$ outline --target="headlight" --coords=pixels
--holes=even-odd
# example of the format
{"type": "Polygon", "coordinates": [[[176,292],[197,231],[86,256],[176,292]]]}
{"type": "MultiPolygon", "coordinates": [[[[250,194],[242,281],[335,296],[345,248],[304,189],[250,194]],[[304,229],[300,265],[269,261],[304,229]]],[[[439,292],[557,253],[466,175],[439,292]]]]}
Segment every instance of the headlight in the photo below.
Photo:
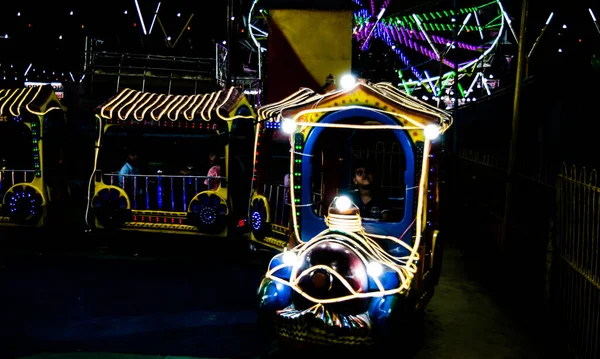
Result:
{"type": "Polygon", "coordinates": [[[367,264],[367,273],[372,277],[378,277],[383,273],[383,269],[382,265],[378,262],[371,262],[367,264]]]}
{"type": "Polygon", "coordinates": [[[288,266],[292,266],[295,265],[297,260],[297,256],[294,252],[290,251],[286,251],[283,253],[283,257],[282,259],[284,264],[288,266]]]}
{"type": "Polygon", "coordinates": [[[335,202],[335,206],[338,210],[342,211],[346,211],[350,209],[352,205],[352,201],[346,196],[341,196],[336,198],[335,202]]]}

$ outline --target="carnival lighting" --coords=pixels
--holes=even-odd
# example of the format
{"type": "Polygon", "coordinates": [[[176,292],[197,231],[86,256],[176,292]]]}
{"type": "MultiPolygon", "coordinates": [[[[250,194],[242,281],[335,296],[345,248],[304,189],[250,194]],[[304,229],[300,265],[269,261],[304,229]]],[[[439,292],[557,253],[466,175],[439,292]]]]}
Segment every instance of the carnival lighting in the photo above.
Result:
{"type": "Polygon", "coordinates": [[[439,126],[435,125],[427,125],[424,129],[424,136],[430,140],[436,139],[439,136],[440,132],[439,126]]]}
{"type": "Polygon", "coordinates": [[[383,272],[383,267],[380,263],[376,262],[369,262],[367,265],[367,273],[372,277],[379,277],[383,272]]]}
{"type": "Polygon", "coordinates": [[[296,130],[296,123],[294,120],[290,119],[283,119],[281,127],[282,131],[289,134],[294,133],[296,130]]]}
{"type": "Polygon", "coordinates": [[[352,75],[350,74],[346,74],[342,76],[340,80],[340,83],[343,89],[348,89],[352,87],[356,82],[356,78],[352,75]]]}
{"type": "Polygon", "coordinates": [[[286,265],[291,266],[295,264],[296,264],[297,259],[297,255],[294,252],[290,251],[285,251],[283,254],[283,263],[286,265]]]}
{"type": "MultiPolygon", "coordinates": [[[[426,210],[427,192],[426,175],[422,175],[418,187],[417,207],[415,214],[415,237],[411,246],[396,236],[371,234],[364,231],[358,211],[347,211],[343,212],[338,209],[348,206],[349,199],[335,198],[331,205],[325,219],[328,229],[313,237],[308,241],[303,241],[299,233],[300,223],[300,207],[305,206],[296,195],[294,190],[290,192],[293,231],[297,246],[281,255],[290,256],[291,251],[299,258],[310,252],[315,243],[343,241],[351,243],[350,247],[363,262],[364,266],[372,268],[369,274],[376,284],[377,290],[366,292],[355,291],[347,280],[326,264],[317,266],[338,279],[348,290],[349,294],[333,298],[317,298],[306,292],[297,284],[315,268],[296,272],[293,265],[287,264],[280,256],[281,264],[272,265],[266,275],[272,281],[285,285],[312,302],[322,304],[346,301],[355,298],[364,298],[399,293],[409,288],[420,258],[418,251],[424,226],[423,214],[426,210]],[[376,274],[379,268],[375,262],[383,269],[397,273],[398,286],[384,288],[376,274]],[[410,251],[406,256],[392,256],[375,242],[388,240],[410,251]],[[278,277],[275,273],[283,268],[292,269],[292,275],[288,280],[278,277]]],[[[295,124],[306,128],[315,127],[345,128],[366,130],[385,129],[408,131],[415,141],[423,141],[423,161],[421,165],[421,173],[429,173],[429,154],[431,147],[431,137],[439,135],[447,130],[451,123],[451,118],[446,114],[399,91],[389,83],[369,84],[360,81],[357,86],[364,86],[363,91],[378,93],[387,98],[395,105],[401,107],[408,107],[439,119],[439,121],[424,123],[416,118],[389,110],[363,105],[350,105],[326,107],[314,106],[315,103],[326,102],[330,97],[356,90],[356,86],[348,90],[339,90],[324,94],[317,94],[307,89],[302,89],[283,100],[259,109],[258,114],[259,120],[282,121],[286,108],[301,108],[291,117],[295,124]],[[326,123],[314,120],[328,113],[355,108],[384,114],[398,119],[399,125],[326,123]]],[[[295,142],[302,140],[302,133],[290,137],[290,145],[294,149],[291,153],[290,162],[290,188],[296,188],[296,183],[302,174],[295,170],[295,164],[308,154],[302,153],[302,145],[295,142]]]]}
{"type": "Polygon", "coordinates": [[[335,201],[335,206],[338,210],[343,211],[347,211],[352,205],[352,201],[346,196],[339,196],[335,201]]]}
{"type": "Polygon", "coordinates": [[[138,0],[135,0],[135,4],[140,21],[140,23],[141,23],[144,35],[147,35],[147,33],[145,25],[141,11],[139,5],[138,0]]]}

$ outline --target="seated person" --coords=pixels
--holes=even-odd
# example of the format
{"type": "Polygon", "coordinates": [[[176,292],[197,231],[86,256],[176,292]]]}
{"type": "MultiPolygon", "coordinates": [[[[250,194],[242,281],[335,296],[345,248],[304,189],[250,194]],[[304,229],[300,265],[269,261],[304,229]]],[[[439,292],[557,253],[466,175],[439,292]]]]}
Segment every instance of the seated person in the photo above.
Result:
{"type": "Polygon", "coordinates": [[[390,201],[384,196],[380,192],[377,187],[375,167],[365,161],[356,164],[352,173],[352,178],[353,184],[357,186],[356,190],[349,193],[351,199],[355,205],[359,208],[361,217],[383,221],[389,220],[388,215],[391,205],[390,201]]]}
{"type": "Polygon", "coordinates": [[[125,183],[133,183],[134,179],[133,175],[139,174],[140,172],[138,166],[138,155],[136,150],[132,148],[128,148],[126,155],[126,160],[124,164],[121,168],[118,173],[118,185],[125,189],[125,183]]]}
{"type": "Polygon", "coordinates": [[[219,156],[213,150],[209,154],[209,165],[211,166],[207,173],[207,177],[204,182],[205,185],[207,185],[209,190],[217,190],[220,185],[220,179],[221,171],[221,167],[219,163],[219,156]]]}

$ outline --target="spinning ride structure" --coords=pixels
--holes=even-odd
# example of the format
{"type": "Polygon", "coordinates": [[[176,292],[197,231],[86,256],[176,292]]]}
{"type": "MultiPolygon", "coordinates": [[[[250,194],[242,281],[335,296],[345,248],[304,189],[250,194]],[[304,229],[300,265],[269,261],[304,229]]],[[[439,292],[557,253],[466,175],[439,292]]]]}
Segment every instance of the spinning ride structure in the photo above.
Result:
{"type": "Polygon", "coordinates": [[[398,87],[409,94],[448,109],[456,103],[460,106],[471,101],[476,101],[478,97],[489,95],[500,86],[499,81],[498,66],[491,66],[497,60],[501,67],[509,67],[513,55],[501,53],[503,45],[510,44],[509,40],[519,43],[511,19],[500,1],[487,2],[481,5],[454,9],[432,9],[428,11],[418,11],[406,10],[393,14],[388,0],[378,4],[371,0],[368,6],[362,6],[354,15],[353,37],[361,51],[368,51],[373,41],[382,41],[389,49],[391,55],[397,58],[398,87]]]}

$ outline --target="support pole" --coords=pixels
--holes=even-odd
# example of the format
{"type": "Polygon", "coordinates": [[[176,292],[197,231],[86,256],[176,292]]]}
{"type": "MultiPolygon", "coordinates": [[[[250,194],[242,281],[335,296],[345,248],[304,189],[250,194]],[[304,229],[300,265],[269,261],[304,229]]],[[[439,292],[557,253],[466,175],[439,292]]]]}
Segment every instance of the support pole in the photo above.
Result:
{"type": "Polygon", "coordinates": [[[523,79],[524,63],[526,59],[525,46],[526,22],[528,6],[528,0],[522,0],[522,7],[519,38],[517,67],[513,107],[512,128],[512,134],[511,138],[507,172],[506,184],[505,203],[501,237],[502,239],[501,250],[503,250],[506,243],[507,233],[510,226],[511,219],[510,217],[512,205],[512,192],[517,152],[519,121],[520,102],[521,90],[523,79]]]}

